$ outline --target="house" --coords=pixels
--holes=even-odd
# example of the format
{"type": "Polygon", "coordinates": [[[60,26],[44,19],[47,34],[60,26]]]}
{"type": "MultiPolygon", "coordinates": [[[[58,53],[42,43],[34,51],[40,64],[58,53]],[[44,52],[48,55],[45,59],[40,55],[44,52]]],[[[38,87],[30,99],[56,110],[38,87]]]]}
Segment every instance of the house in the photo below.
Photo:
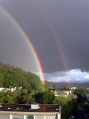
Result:
{"type": "Polygon", "coordinates": [[[71,90],[73,91],[78,87],[71,87],[71,90]]]}
{"type": "Polygon", "coordinates": [[[5,90],[7,89],[5,88],[0,88],[0,91],[5,90]]]}
{"type": "Polygon", "coordinates": [[[19,90],[23,89],[21,88],[23,87],[15,87],[13,88],[0,88],[0,91],[5,90],[5,93],[7,91],[11,91],[12,92],[18,89],[19,90]]]}
{"type": "Polygon", "coordinates": [[[54,91],[54,94],[57,98],[59,95],[57,91],[54,91]]]}
{"type": "Polygon", "coordinates": [[[71,90],[67,91],[63,91],[64,94],[68,95],[72,94],[71,90]]]}
{"type": "Polygon", "coordinates": [[[13,104],[1,104],[0,107],[0,117],[1,117],[0,119],[61,119],[61,109],[59,105],[57,104],[17,104],[19,105],[13,104]]]}
{"type": "Polygon", "coordinates": [[[89,101],[89,94],[87,94],[87,101],[89,101]]]}

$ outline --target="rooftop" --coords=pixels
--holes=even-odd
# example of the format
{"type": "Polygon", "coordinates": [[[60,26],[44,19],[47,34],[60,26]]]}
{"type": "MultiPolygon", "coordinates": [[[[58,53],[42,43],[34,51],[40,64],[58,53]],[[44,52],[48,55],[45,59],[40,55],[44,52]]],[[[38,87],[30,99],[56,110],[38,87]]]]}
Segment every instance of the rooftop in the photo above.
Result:
{"type": "Polygon", "coordinates": [[[58,104],[0,104],[0,111],[15,111],[20,112],[18,111],[22,112],[20,111],[25,112],[59,112],[60,108],[58,104]]]}

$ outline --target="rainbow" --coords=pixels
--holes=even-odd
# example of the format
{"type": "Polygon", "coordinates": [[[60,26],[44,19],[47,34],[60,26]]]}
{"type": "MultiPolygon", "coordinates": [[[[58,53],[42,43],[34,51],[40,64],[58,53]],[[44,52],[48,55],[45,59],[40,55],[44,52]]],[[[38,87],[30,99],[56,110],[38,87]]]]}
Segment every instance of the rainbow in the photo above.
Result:
{"type": "Polygon", "coordinates": [[[58,51],[60,61],[61,61],[62,66],[62,70],[66,72],[67,68],[66,70],[66,64],[64,59],[65,59],[63,56],[62,50],[63,51],[60,44],[59,43],[57,39],[58,39],[56,35],[56,32],[55,31],[48,20],[47,21],[46,14],[42,12],[41,13],[41,9],[40,11],[38,4],[37,6],[36,1],[35,3],[33,0],[35,7],[37,7],[37,9],[42,17],[48,28],[50,33],[52,34],[54,44],[55,44],[58,51]]]}
{"type": "Polygon", "coordinates": [[[45,84],[45,80],[43,72],[43,70],[40,60],[36,51],[31,41],[28,37],[27,35],[19,24],[7,11],[1,6],[0,5],[0,9],[11,21],[20,32],[23,36],[25,40],[26,40],[29,45],[29,46],[31,49],[35,59],[40,73],[40,77],[43,83],[44,84],[45,84]]]}

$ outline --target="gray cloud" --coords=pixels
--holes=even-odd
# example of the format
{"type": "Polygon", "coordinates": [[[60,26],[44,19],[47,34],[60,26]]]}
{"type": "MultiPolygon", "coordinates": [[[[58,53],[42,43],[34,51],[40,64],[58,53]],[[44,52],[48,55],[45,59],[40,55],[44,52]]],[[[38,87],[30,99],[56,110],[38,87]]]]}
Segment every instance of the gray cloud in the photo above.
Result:
{"type": "Polygon", "coordinates": [[[46,1],[38,0],[29,0],[31,1],[25,0],[18,0],[20,1],[14,0],[16,1],[12,0],[5,1],[7,0],[1,0],[0,3],[18,22],[20,24],[31,40],[40,58],[44,71],[45,72],[52,72],[61,71],[65,70],[63,65],[65,65],[66,69],[66,70],[80,68],[78,69],[85,70],[89,70],[89,51],[88,53],[89,47],[88,48],[89,41],[89,1],[85,0],[78,0],[73,1],[69,0],[70,1],[62,0],[64,1],[50,0],[44,0],[46,1]]]}
{"type": "Polygon", "coordinates": [[[17,68],[17,66],[23,68],[25,70],[35,72],[39,71],[38,66],[38,65],[35,58],[32,50],[24,36],[25,35],[21,33],[20,28],[16,27],[18,26],[14,24],[16,23],[13,24],[13,19],[12,21],[10,17],[7,17],[9,16],[5,13],[4,13],[2,9],[0,9],[0,62],[2,62],[8,64],[15,65],[17,68]]]}
{"type": "Polygon", "coordinates": [[[47,81],[52,82],[81,82],[79,83],[84,82],[89,82],[89,72],[84,72],[86,71],[82,72],[80,69],[74,69],[64,72],[60,72],[50,73],[46,73],[44,74],[47,81]]]}

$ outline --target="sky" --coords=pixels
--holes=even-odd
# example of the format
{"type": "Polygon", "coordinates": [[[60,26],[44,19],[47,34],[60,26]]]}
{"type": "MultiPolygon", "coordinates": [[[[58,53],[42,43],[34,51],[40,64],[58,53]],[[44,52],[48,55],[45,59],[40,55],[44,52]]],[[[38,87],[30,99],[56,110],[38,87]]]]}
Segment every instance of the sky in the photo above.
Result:
{"type": "Polygon", "coordinates": [[[89,79],[89,1],[87,0],[73,0],[75,1],[69,0],[0,0],[0,7],[1,5],[0,12],[0,62],[6,63],[20,67],[27,71],[31,71],[36,72],[37,68],[34,57],[28,45],[20,33],[7,16],[4,12],[2,12],[2,8],[16,20],[18,23],[20,25],[31,41],[37,53],[41,63],[43,69],[44,75],[46,80],[55,82],[70,81],[88,81],[89,79]],[[20,39],[19,41],[17,40],[20,39]]]}

